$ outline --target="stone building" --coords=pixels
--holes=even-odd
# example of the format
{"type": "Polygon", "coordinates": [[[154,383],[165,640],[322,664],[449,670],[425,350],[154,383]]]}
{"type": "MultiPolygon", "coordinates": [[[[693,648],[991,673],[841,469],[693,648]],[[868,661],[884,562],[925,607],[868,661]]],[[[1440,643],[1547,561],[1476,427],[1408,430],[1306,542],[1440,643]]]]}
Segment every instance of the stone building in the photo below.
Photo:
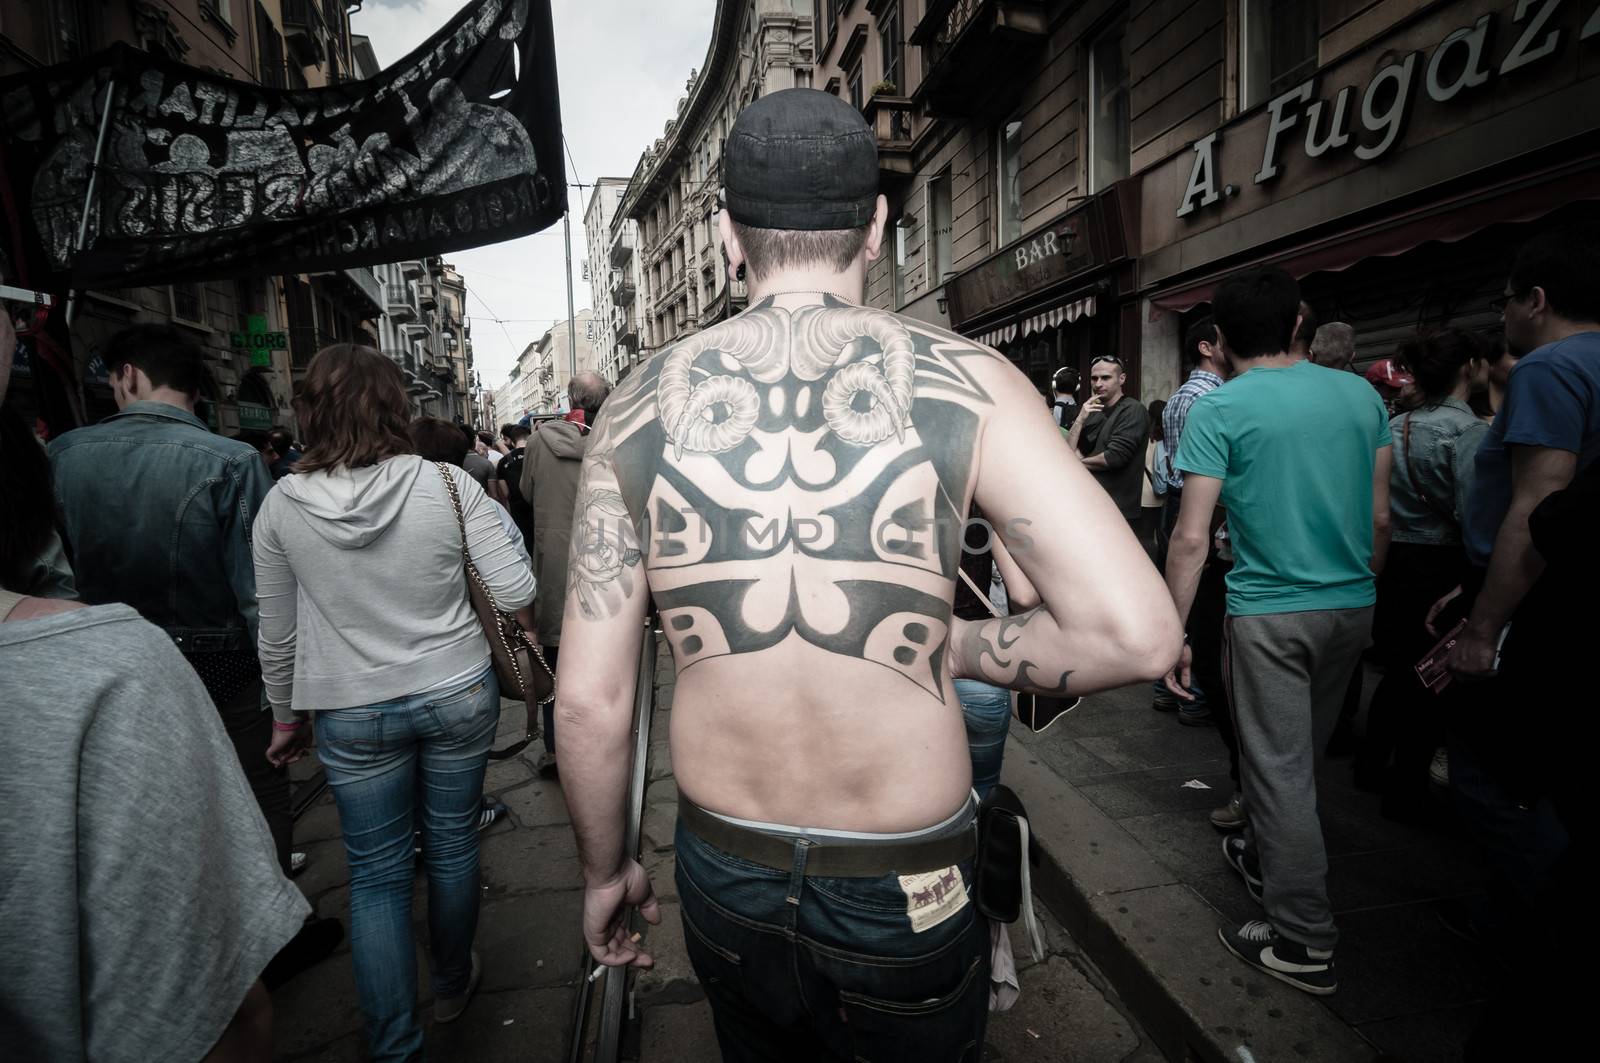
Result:
{"type": "Polygon", "coordinates": [[[982,339],[1003,351],[1044,390],[1053,368],[1115,352],[1129,365],[1131,392],[1146,400],[1167,396],[1178,379],[1178,337],[1225,272],[1251,262],[1277,262],[1298,276],[1320,318],[1355,324],[1361,362],[1387,354],[1402,334],[1446,322],[1484,325],[1516,244],[1539,228],[1594,214],[1600,185],[1593,145],[1600,85],[1600,25],[1582,5],[1454,0],[1144,0],[815,0],[817,85],[857,104],[877,132],[882,186],[892,205],[888,252],[870,271],[869,301],[982,339]]]}
{"type": "Polygon", "coordinates": [[[612,240],[612,227],[629,183],[626,178],[598,178],[585,212],[584,223],[587,251],[587,266],[595,325],[594,344],[599,362],[598,371],[614,384],[624,377],[636,363],[639,345],[636,301],[640,284],[639,259],[634,250],[637,243],[637,223],[624,218],[618,227],[618,239],[612,240]],[[612,262],[614,252],[619,260],[612,262]]]}
{"type": "Polygon", "coordinates": [[[713,22],[712,37],[702,69],[693,73],[662,134],[642,155],[611,227],[611,265],[625,270],[636,257],[642,286],[638,299],[641,359],[688,334],[737,313],[747,302],[745,284],[730,280],[714,222],[724,140],[737,114],[755,98],[782,89],[812,85],[811,0],[719,0],[713,22]],[[637,247],[631,246],[626,221],[637,222],[637,247]]]}
{"type": "Polygon", "coordinates": [[[508,375],[507,383],[496,393],[497,414],[507,422],[529,414],[564,412],[567,408],[567,386],[572,374],[572,361],[575,353],[577,371],[599,371],[599,356],[594,337],[600,334],[594,312],[588,308],[577,311],[573,321],[575,345],[569,346],[569,322],[564,318],[559,320],[536,341],[526,346],[508,375]]]}

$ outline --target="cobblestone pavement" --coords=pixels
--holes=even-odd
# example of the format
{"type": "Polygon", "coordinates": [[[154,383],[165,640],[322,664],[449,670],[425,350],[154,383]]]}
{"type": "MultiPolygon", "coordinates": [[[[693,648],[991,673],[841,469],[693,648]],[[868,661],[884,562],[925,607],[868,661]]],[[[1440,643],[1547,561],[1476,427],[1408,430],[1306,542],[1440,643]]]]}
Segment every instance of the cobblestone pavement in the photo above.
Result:
{"type": "MultiPolygon", "coordinates": [[[[506,802],[511,814],[483,833],[481,857],[483,901],[476,944],[485,966],[480,990],[462,1017],[448,1026],[433,1026],[426,954],[426,877],[418,872],[413,897],[419,993],[428,1059],[466,1063],[530,1063],[565,1060],[582,960],[580,932],[581,876],[560,785],[537,777],[532,764],[542,750],[536,741],[515,758],[489,764],[484,790],[506,802]]],[[[364,1058],[348,942],[333,955],[274,993],[275,1059],[284,1063],[353,1063],[364,1058]]],[[[296,824],[295,848],[309,854],[309,867],[295,880],[322,916],[336,916],[348,923],[348,873],[337,813],[330,794],[326,793],[296,824]]],[[[503,701],[499,745],[506,745],[523,727],[525,710],[519,702],[503,701]]],[[[313,757],[294,766],[301,777],[315,769],[313,757]]]]}
{"type": "MultiPolygon", "coordinates": [[[[1380,1051],[1412,1063],[1458,1059],[1487,992],[1488,970],[1483,956],[1444,928],[1438,918],[1441,908],[1471,897],[1482,889],[1483,871],[1473,846],[1449,824],[1428,829],[1385,819],[1377,797],[1353,787],[1350,758],[1328,760],[1318,773],[1318,807],[1328,852],[1328,891],[1341,936],[1337,952],[1339,991],[1319,1004],[1380,1051]]],[[[1011,734],[1055,773],[1059,785],[1071,787],[1130,836],[1174,877],[1214,910],[1218,923],[1235,925],[1262,915],[1238,877],[1225,863],[1208,814],[1231,794],[1226,753],[1213,727],[1181,727],[1172,715],[1151,711],[1151,692],[1147,685],[1097,694],[1041,737],[1014,723],[1011,734]]],[[[1378,676],[1368,668],[1361,720],[1378,676]]],[[[1169,978],[1191,972],[1179,969],[1156,972],[1169,978]]],[[[1208,963],[1222,948],[1208,944],[1208,963]]]]}

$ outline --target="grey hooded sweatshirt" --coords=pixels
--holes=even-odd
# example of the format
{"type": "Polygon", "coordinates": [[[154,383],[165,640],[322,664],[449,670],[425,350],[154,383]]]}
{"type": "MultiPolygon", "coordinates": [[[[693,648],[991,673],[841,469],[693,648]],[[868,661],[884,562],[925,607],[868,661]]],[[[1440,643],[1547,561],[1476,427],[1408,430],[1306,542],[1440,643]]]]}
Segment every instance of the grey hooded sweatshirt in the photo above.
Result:
{"type": "MultiPolygon", "coordinates": [[[[267,694],[277,719],[291,720],[293,711],[318,711],[372,704],[429,691],[489,661],[489,647],[467,597],[459,528],[439,467],[411,454],[364,467],[297,474],[280,480],[263,503],[253,528],[253,551],[260,615],[258,647],[267,694]]],[[[494,505],[472,477],[450,465],[462,503],[470,553],[498,606],[508,611],[532,602],[536,585],[525,554],[512,544],[494,511],[494,505]]]]}

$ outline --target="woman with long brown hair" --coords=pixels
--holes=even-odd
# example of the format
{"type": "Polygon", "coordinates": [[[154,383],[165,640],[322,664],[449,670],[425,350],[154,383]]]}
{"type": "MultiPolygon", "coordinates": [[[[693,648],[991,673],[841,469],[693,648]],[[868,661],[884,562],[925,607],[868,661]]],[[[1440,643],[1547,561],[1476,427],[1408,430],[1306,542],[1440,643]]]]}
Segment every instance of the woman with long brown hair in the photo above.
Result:
{"type": "Polygon", "coordinates": [[[1461,525],[1473,479],[1475,456],[1489,429],[1468,403],[1488,386],[1490,352],[1479,335],[1451,327],[1419,335],[1402,343],[1393,361],[1415,380],[1391,423],[1394,455],[1390,486],[1392,540],[1387,563],[1379,581],[1374,626],[1375,654],[1386,669],[1370,705],[1367,730],[1356,766],[1358,782],[1384,792],[1384,814],[1395,819],[1431,818],[1436,808],[1428,793],[1430,773],[1442,784],[1447,767],[1441,752],[1444,730],[1439,698],[1422,686],[1413,667],[1436,641],[1425,629],[1429,606],[1463,579],[1467,565],[1461,525]]]}
{"type": "Polygon", "coordinates": [[[434,465],[414,454],[406,389],[399,368],[371,348],[343,344],[326,348],[315,357],[295,402],[307,447],[297,469],[270,493],[255,524],[253,549],[260,611],[259,651],[275,729],[269,759],[284,764],[304,753],[310,715],[316,718],[317,751],[338,805],[351,874],[351,945],[368,1054],[375,1061],[419,1058],[423,1035],[415,1012],[416,974],[410,924],[413,812],[420,808],[429,886],[430,963],[436,1022],[459,1017],[481,976],[473,944],[479,904],[477,825],[486,762],[499,717],[499,694],[486,640],[468,599],[454,497],[459,499],[468,551],[498,605],[509,610],[529,604],[536,584],[524,553],[514,548],[481,487],[458,467],[434,465]]]}

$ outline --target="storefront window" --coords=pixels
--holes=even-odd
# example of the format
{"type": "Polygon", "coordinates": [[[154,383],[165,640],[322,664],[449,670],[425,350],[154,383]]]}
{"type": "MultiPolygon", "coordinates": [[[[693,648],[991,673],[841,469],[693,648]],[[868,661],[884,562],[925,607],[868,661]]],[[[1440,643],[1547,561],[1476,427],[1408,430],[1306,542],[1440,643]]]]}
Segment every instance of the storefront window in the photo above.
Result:
{"type": "Polygon", "coordinates": [[[1021,114],[1019,113],[998,126],[996,134],[996,149],[998,245],[1003,246],[1018,238],[1021,232],[1021,194],[1020,183],[1022,132],[1021,114]]]}
{"type": "Polygon", "coordinates": [[[1092,46],[1090,58],[1089,192],[1098,192],[1129,174],[1129,80],[1123,27],[1119,26],[1100,37],[1092,46]]]}
{"type": "Polygon", "coordinates": [[[1240,0],[1240,62],[1239,81],[1241,110],[1260,104],[1304,81],[1316,69],[1318,56],[1319,14],[1317,0],[1240,0]]]}
{"type": "Polygon", "coordinates": [[[929,221],[930,229],[927,235],[932,249],[930,284],[940,284],[953,269],[952,248],[953,216],[950,172],[946,170],[929,182],[929,221]]]}

